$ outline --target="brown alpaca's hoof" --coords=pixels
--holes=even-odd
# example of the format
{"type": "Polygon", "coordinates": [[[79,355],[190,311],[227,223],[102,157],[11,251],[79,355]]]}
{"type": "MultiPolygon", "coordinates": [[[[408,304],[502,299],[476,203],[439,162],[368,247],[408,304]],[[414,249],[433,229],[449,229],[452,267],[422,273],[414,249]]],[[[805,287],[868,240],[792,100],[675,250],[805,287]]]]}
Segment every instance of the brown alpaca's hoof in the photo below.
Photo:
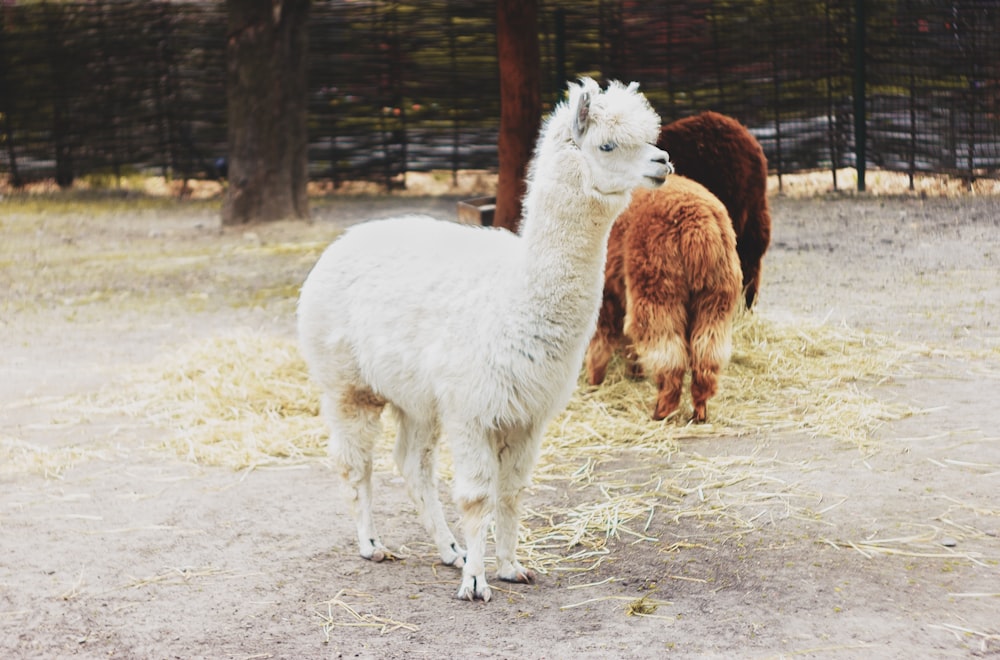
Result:
{"type": "Polygon", "coordinates": [[[706,404],[695,405],[694,413],[692,419],[693,423],[703,423],[707,422],[707,408],[706,404]]]}
{"type": "Polygon", "coordinates": [[[653,421],[662,421],[674,415],[677,411],[678,405],[660,407],[659,404],[654,411],[652,417],[653,421]]]}

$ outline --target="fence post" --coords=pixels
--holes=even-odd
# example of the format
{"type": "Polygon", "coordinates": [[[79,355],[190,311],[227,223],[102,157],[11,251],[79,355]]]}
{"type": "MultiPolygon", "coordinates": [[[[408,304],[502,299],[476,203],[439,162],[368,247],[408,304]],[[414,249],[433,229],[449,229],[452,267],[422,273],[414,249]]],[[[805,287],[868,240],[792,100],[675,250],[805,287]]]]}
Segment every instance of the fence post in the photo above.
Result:
{"type": "MultiPolygon", "coordinates": [[[[453,85],[450,89],[449,103],[451,107],[451,162],[452,186],[457,187],[460,161],[461,133],[458,90],[453,85]]],[[[458,80],[458,51],[454,10],[450,1],[445,5],[448,14],[447,27],[447,38],[449,53],[449,63],[451,75],[454,80],[458,80]]]]}
{"type": "Polygon", "coordinates": [[[11,186],[16,189],[20,189],[24,185],[18,170],[17,155],[14,143],[14,132],[11,117],[14,108],[13,101],[14,96],[13,92],[14,84],[8,76],[11,69],[8,62],[6,45],[7,37],[8,14],[13,15],[13,8],[5,4],[0,11],[0,116],[3,122],[3,136],[7,152],[9,169],[8,180],[11,186]]]}
{"type": "MultiPolygon", "coordinates": [[[[835,100],[834,93],[835,80],[839,79],[839,70],[835,73],[833,56],[828,55],[828,59],[823,62],[826,72],[826,99],[828,148],[830,153],[832,184],[832,189],[837,192],[838,186],[837,168],[840,161],[840,155],[838,147],[838,133],[839,115],[837,106],[839,99],[835,100]]],[[[830,1],[826,0],[825,7],[824,42],[828,54],[834,50],[829,46],[834,42],[830,1]]]]}
{"type": "Polygon", "coordinates": [[[855,56],[854,101],[855,149],[857,177],[857,192],[865,192],[866,158],[867,139],[866,131],[866,21],[865,0],[856,0],[855,21],[855,56]]]}
{"type": "Polygon", "coordinates": [[[555,88],[555,103],[561,100],[566,92],[568,79],[567,80],[566,59],[566,10],[562,7],[555,9],[554,16],[555,58],[556,73],[555,88]]]}
{"type": "Polygon", "coordinates": [[[772,78],[771,76],[774,111],[775,141],[775,168],[777,173],[779,194],[783,192],[783,175],[784,171],[783,164],[781,118],[782,97],[781,78],[781,56],[776,27],[777,21],[773,0],[769,0],[767,4],[769,26],[772,73],[772,78]]]}

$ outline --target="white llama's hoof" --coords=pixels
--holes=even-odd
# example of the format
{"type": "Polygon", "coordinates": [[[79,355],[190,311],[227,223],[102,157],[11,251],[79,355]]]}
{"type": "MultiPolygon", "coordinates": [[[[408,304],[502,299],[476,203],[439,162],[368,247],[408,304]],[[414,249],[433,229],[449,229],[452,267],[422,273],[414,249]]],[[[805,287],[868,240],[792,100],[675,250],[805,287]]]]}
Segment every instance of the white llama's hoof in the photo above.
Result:
{"type": "Polygon", "coordinates": [[[499,579],[504,581],[529,584],[534,583],[536,577],[534,572],[524,567],[518,561],[503,563],[497,573],[499,579]]]}
{"type": "Polygon", "coordinates": [[[441,557],[443,564],[457,568],[461,568],[465,565],[466,551],[456,543],[452,543],[449,548],[441,553],[441,557]]]}
{"type": "Polygon", "coordinates": [[[379,541],[372,539],[367,543],[363,544],[360,549],[360,553],[363,558],[375,562],[381,562],[387,559],[391,560],[395,558],[393,554],[379,541]]]}
{"type": "Polygon", "coordinates": [[[470,601],[481,600],[485,602],[490,602],[492,595],[491,590],[485,579],[485,574],[477,576],[463,576],[461,585],[456,595],[458,599],[470,601]]]}

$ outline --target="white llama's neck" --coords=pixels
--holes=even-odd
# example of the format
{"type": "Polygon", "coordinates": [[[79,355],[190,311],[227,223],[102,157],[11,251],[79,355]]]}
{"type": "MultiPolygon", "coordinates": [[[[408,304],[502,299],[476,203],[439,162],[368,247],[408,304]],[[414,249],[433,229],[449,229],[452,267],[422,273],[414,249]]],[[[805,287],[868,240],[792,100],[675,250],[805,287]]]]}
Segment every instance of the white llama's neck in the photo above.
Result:
{"type": "Polygon", "coordinates": [[[547,268],[554,262],[563,262],[574,269],[581,269],[599,260],[603,265],[608,233],[615,219],[624,209],[630,198],[630,194],[604,195],[593,190],[581,191],[578,186],[559,181],[553,181],[530,189],[524,204],[526,210],[522,222],[521,234],[527,243],[526,248],[531,256],[539,261],[538,266],[547,268]]]}
{"type": "Polygon", "coordinates": [[[631,194],[604,195],[585,184],[591,177],[577,170],[578,162],[575,158],[563,159],[549,157],[536,162],[533,172],[537,178],[529,183],[528,192],[525,198],[521,234],[525,242],[524,284],[534,307],[546,320],[556,320],[566,328],[572,328],[582,335],[591,332],[603,288],[608,235],[613,222],[628,204],[631,194]]]}

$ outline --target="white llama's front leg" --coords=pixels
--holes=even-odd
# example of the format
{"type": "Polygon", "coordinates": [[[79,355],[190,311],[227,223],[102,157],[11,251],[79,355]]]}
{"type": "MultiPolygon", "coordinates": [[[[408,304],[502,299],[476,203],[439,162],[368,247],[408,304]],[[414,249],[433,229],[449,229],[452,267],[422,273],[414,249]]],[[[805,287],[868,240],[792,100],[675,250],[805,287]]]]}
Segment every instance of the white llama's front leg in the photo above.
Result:
{"type": "Polygon", "coordinates": [[[454,499],[461,513],[463,530],[467,547],[466,559],[463,567],[462,582],[456,595],[461,599],[490,601],[492,594],[485,575],[485,559],[487,531],[495,507],[498,470],[497,458],[484,433],[455,432],[449,429],[448,436],[452,444],[455,469],[454,499]]]}
{"type": "Polygon", "coordinates": [[[354,492],[354,503],[357,527],[357,535],[360,555],[364,558],[376,562],[380,562],[387,558],[392,558],[392,554],[383,543],[374,524],[371,476],[371,465],[369,464],[359,479],[355,478],[356,472],[345,472],[345,476],[354,492]]]}
{"type": "Polygon", "coordinates": [[[521,565],[516,556],[521,515],[521,497],[525,488],[529,487],[531,475],[541,440],[541,433],[528,432],[523,434],[511,434],[507,439],[505,449],[500,456],[496,526],[496,537],[498,569],[497,574],[499,579],[510,582],[531,583],[535,578],[534,572],[521,565]]]}
{"type": "Polygon", "coordinates": [[[462,513],[462,523],[467,545],[466,559],[463,568],[461,585],[456,595],[458,599],[471,600],[480,599],[487,603],[493,594],[486,580],[485,565],[485,558],[487,531],[494,507],[494,498],[481,491],[476,494],[464,494],[457,492],[460,487],[456,483],[456,501],[462,513]]]}
{"type": "Polygon", "coordinates": [[[356,521],[359,552],[363,558],[378,562],[393,557],[379,537],[373,518],[373,503],[371,482],[374,442],[381,430],[381,425],[379,417],[381,408],[377,405],[359,406],[342,405],[351,398],[345,394],[340,400],[326,396],[322,396],[321,405],[331,430],[328,446],[328,454],[337,464],[350,491],[353,512],[356,521]]]}
{"type": "Polygon", "coordinates": [[[446,521],[438,492],[435,470],[439,430],[436,425],[415,419],[397,410],[398,432],[394,454],[395,460],[406,482],[409,493],[417,508],[421,521],[433,539],[444,564],[461,568],[465,562],[465,550],[459,546],[446,521]]]}

